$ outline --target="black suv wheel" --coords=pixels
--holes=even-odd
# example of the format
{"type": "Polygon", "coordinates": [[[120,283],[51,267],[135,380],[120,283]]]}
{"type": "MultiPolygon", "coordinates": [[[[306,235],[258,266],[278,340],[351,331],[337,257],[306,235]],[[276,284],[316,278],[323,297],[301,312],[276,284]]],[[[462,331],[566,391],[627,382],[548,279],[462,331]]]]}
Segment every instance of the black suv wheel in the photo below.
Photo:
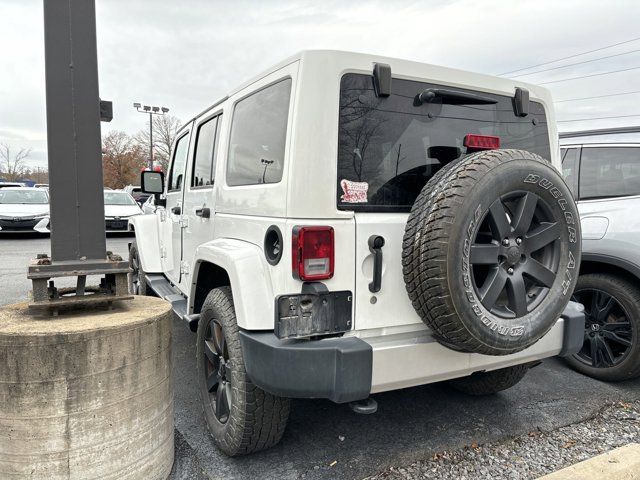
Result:
{"type": "Polygon", "coordinates": [[[566,360],[574,369],[589,376],[606,381],[620,381],[640,376],[640,288],[623,278],[607,274],[588,274],[580,276],[574,294],[574,300],[581,303],[585,306],[586,321],[584,343],[581,351],[566,360]]]}
{"type": "Polygon", "coordinates": [[[200,320],[198,324],[196,356],[198,375],[198,387],[208,428],[216,444],[226,455],[233,456],[247,454],[269,448],[279,442],[284,432],[289,414],[290,400],[272,395],[253,385],[246,372],[239,338],[231,290],[228,286],[211,290],[202,307],[200,320]]]}

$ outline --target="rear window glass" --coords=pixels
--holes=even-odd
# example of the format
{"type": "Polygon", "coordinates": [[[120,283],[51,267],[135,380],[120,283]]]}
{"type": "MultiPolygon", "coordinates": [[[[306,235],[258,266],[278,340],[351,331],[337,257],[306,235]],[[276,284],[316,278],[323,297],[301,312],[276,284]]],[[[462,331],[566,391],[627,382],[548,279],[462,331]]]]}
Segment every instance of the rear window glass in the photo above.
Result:
{"type": "Polygon", "coordinates": [[[227,169],[227,184],[231,186],[276,183],[282,179],[291,88],[292,79],[285,79],[247,97],[236,104],[232,120],[227,169]]]}
{"type": "Polygon", "coordinates": [[[514,114],[512,97],[484,93],[407,80],[393,79],[391,95],[387,97],[376,97],[371,75],[347,74],[342,77],[340,97],[337,200],[339,209],[382,211],[408,211],[426,182],[444,165],[468,154],[463,144],[465,134],[500,136],[500,148],[524,149],[550,159],[549,139],[544,108],[540,103],[531,101],[528,117],[518,117],[514,114]],[[439,88],[478,95],[496,101],[496,104],[456,105],[441,101],[420,105],[415,101],[418,94],[429,88],[439,88]]]}
{"type": "Polygon", "coordinates": [[[563,176],[572,193],[573,197],[577,199],[578,179],[578,172],[579,156],[580,150],[576,148],[561,149],[562,169],[563,176]]]}
{"type": "Polygon", "coordinates": [[[583,147],[581,158],[579,191],[581,200],[592,199],[640,195],[640,148],[628,147],[583,147]]]}

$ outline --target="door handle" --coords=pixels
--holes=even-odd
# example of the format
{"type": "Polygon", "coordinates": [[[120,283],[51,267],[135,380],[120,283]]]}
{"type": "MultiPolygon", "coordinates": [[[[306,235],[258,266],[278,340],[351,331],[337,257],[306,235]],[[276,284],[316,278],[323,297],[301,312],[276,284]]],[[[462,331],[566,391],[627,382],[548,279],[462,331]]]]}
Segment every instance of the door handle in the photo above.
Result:
{"type": "Polygon", "coordinates": [[[383,236],[373,235],[368,238],[368,244],[370,252],[374,254],[373,281],[369,283],[369,290],[373,293],[379,292],[381,288],[383,255],[382,252],[382,247],[386,244],[383,236]]]}
{"type": "Polygon", "coordinates": [[[171,208],[171,213],[176,215],[180,215],[181,213],[181,206],[179,205],[171,208]]]}
{"type": "Polygon", "coordinates": [[[210,218],[210,208],[206,207],[202,207],[195,210],[195,214],[200,217],[205,218],[210,218]]]}

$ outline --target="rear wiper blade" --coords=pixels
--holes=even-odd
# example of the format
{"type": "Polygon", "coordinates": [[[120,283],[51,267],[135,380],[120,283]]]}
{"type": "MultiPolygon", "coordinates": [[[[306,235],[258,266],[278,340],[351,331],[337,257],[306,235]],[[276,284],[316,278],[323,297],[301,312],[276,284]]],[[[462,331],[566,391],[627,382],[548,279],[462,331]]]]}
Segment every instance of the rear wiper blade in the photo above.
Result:
{"type": "Polygon", "coordinates": [[[451,90],[435,88],[431,88],[423,91],[416,97],[416,104],[421,105],[424,103],[433,103],[440,100],[442,104],[458,105],[485,105],[496,104],[497,100],[475,94],[451,90]]]}

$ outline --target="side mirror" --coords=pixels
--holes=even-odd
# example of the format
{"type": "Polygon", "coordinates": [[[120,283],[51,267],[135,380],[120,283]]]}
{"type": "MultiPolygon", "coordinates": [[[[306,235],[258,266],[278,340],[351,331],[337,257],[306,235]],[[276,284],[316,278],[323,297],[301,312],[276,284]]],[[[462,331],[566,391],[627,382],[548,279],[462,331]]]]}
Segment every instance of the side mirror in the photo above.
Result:
{"type": "Polygon", "coordinates": [[[155,194],[159,194],[163,193],[164,187],[164,176],[163,172],[153,171],[143,171],[141,174],[141,188],[144,193],[155,194]]]}

